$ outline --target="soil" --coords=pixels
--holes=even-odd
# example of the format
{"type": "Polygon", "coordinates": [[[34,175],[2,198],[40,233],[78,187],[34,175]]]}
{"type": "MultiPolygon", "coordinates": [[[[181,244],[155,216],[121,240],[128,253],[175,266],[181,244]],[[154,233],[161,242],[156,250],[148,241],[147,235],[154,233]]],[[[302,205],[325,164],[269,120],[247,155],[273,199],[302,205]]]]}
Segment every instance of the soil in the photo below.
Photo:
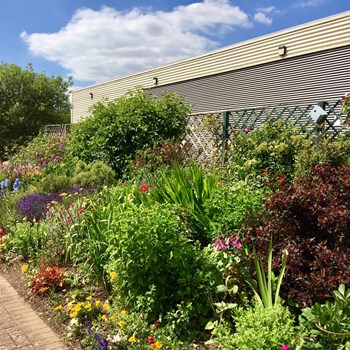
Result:
{"type": "Polygon", "coordinates": [[[81,349],[78,343],[73,341],[68,341],[62,337],[65,333],[65,327],[59,314],[53,313],[52,307],[47,298],[34,295],[24,280],[21,268],[22,263],[18,260],[15,259],[9,263],[0,262],[0,269],[1,273],[17,292],[37,313],[62,340],[66,345],[69,350],[76,350],[81,349]]]}
{"type": "MultiPolygon", "coordinates": [[[[69,350],[80,350],[81,348],[77,342],[69,341],[61,336],[65,334],[66,326],[62,321],[61,317],[57,314],[53,313],[52,306],[47,298],[38,296],[33,294],[24,279],[21,270],[22,262],[15,258],[13,261],[4,263],[0,259],[0,269],[1,273],[17,292],[38,314],[48,325],[65,343],[69,350]]],[[[201,344],[197,344],[193,346],[193,350],[217,350],[217,346],[213,344],[209,345],[201,344]]]]}

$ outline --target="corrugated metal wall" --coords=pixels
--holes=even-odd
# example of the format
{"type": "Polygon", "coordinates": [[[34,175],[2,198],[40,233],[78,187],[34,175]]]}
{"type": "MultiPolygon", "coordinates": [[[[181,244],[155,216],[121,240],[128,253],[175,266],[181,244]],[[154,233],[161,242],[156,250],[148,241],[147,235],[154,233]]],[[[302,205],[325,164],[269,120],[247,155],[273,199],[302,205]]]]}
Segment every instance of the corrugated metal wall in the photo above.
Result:
{"type": "MultiPolygon", "coordinates": [[[[255,70],[250,70],[254,65],[256,69],[264,68],[267,75],[277,76],[276,69],[283,70],[284,74],[281,78],[286,80],[290,70],[294,75],[296,71],[289,67],[295,59],[304,57],[317,60],[317,55],[311,55],[320,52],[333,49],[337,52],[337,48],[350,46],[350,10],[340,14],[250,40],[214,51],[209,53],[113,80],[76,90],[72,92],[72,121],[75,122],[87,115],[90,106],[105,97],[114,99],[122,95],[127,91],[141,85],[145,88],[154,88],[153,76],[158,78],[158,86],[155,91],[171,86],[182,87],[189,93],[191,84],[217,83],[221,86],[224,82],[217,79],[231,80],[230,75],[237,70],[237,77],[235,81],[236,91],[242,88],[248,94],[246,81],[255,81],[254,85],[249,87],[267,86],[270,90],[277,89],[277,85],[268,85],[276,83],[276,79],[269,80],[268,76],[264,76],[255,70]],[[287,49],[287,55],[280,57],[277,50],[280,45],[285,45],[287,49]],[[250,74],[247,78],[241,75],[250,74]],[[267,71],[268,66],[273,71],[267,71]],[[94,95],[90,99],[90,93],[94,95]],[[253,74],[257,75],[254,80],[253,74]]],[[[212,100],[214,104],[210,111],[220,105],[214,101],[222,101],[219,96],[222,92],[215,95],[212,84],[209,91],[213,94],[212,100]]],[[[308,68],[312,72],[316,63],[308,62],[303,65],[299,62],[301,69],[308,68]]],[[[297,92],[304,87],[297,84],[294,88],[297,92]]],[[[328,62],[322,61],[322,65],[332,64],[332,58],[328,62]]],[[[205,88],[201,85],[198,92],[205,93],[205,88]]],[[[208,94],[204,94],[201,100],[208,99],[208,94]]],[[[195,110],[203,110],[199,103],[195,110]]],[[[338,70],[337,66],[333,63],[333,69],[338,70]]],[[[303,73],[302,80],[306,76],[305,72],[298,72],[303,73]]],[[[229,107],[233,106],[230,100],[229,107]]],[[[250,89],[249,94],[254,93],[250,89]]],[[[197,85],[193,89],[198,89],[197,85]]],[[[333,77],[337,74],[333,73],[333,77]]]]}
{"type": "Polygon", "coordinates": [[[215,75],[168,85],[151,89],[153,94],[160,95],[163,90],[176,91],[180,95],[185,97],[187,101],[194,104],[193,112],[200,112],[258,107],[282,103],[297,104],[301,102],[315,103],[323,99],[338,99],[346,92],[350,92],[350,45],[343,47],[291,58],[282,61],[274,62],[215,75]]]}

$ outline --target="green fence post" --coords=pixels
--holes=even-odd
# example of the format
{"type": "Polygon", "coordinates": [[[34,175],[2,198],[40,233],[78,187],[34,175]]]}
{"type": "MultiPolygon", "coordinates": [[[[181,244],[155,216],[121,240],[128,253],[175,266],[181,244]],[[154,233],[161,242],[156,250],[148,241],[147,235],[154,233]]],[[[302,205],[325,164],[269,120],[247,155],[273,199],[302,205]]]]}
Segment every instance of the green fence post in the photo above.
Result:
{"type": "Polygon", "coordinates": [[[227,142],[229,135],[229,116],[230,112],[229,111],[225,111],[223,114],[223,123],[222,142],[222,166],[224,165],[225,161],[225,153],[227,142]]]}
{"type": "MultiPolygon", "coordinates": [[[[318,139],[320,139],[322,135],[322,132],[323,126],[322,126],[326,119],[326,116],[324,116],[324,117],[320,124],[316,124],[316,130],[318,139]]],[[[327,102],[328,101],[319,101],[318,104],[323,110],[326,110],[327,102]]]]}

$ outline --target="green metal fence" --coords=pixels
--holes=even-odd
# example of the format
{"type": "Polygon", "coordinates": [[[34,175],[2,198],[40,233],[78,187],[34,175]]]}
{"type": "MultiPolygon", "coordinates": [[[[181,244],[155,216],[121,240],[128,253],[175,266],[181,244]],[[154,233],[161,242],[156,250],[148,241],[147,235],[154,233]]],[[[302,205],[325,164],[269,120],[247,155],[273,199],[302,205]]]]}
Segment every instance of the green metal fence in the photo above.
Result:
{"type": "Polygon", "coordinates": [[[340,134],[350,129],[346,124],[346,116],[341,112],[342,106],[342,100],[330,100],[328,101],[320,101],[314,104],[280,105],[237,110],[232,110],[209,113],[194,114],[189,116],[188,129],[186,141],[191,144],[191,149],[195,158],[201,162],[224,163],[226,147],[230,139],[234,137],[235,132],[240,131],[248,133],[260,127],[268,118],[280,119],[291,123],[300,128],[312,137],[316,137],[323,133],[328,133],[332,139],[340,134]],[[320,107],[326,112],[318,120],[319,124],[311,118],[316,105],[320,107]]]}

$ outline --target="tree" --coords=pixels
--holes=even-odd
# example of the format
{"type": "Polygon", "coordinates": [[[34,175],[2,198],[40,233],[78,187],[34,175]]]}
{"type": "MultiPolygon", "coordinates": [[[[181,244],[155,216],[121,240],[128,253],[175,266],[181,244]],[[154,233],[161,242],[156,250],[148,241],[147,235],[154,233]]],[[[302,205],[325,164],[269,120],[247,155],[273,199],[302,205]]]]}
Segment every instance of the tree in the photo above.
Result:
{"type": "Polygon", "coordinates": [[[38,134],[40,129],[45,125],[67,123],[70,121],[68,88],[72,84],[71,79],[65,81],[60,77],[49,77],[42,73],[35,73],[31,64],[24,69],[14,64],[1,63],[0,66],[0,159],[4,160],[15,151],[18,146],[25,144],[38,134]]]}
{"type": "Polygon", "coordinates": [[[118,176],[124,176],[130,162],[134,157],[137,150],[155,145],[165,140],[179,140],[184,137],[187,123],[187,116],[192,106],[185,103],[184,99],[179,97],[174,93],[164,92],[161,97],[152,96],[150,92],[138,87],[135,91],[130,91],[123,96],[113,101],[97,102],[91,109],[92,115],[78,123],[73,129],[67,147],[67,160],[79,159],[87,163],[101,160],[110,165],[118,176]]]}

